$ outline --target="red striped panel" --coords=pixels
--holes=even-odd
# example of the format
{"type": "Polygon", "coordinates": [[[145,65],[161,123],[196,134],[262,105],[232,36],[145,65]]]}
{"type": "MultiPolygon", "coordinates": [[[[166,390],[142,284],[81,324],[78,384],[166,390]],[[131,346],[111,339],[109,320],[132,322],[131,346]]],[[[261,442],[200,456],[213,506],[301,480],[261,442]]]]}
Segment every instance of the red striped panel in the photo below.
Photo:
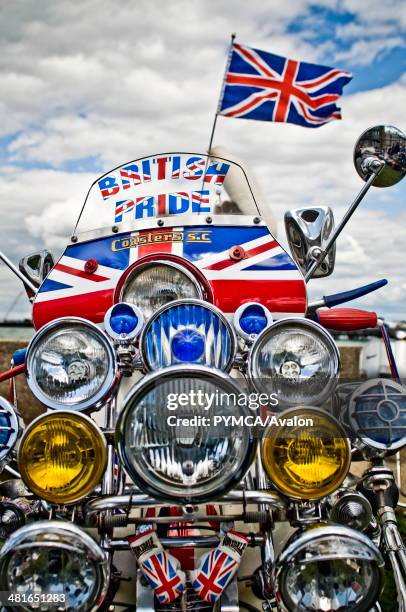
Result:
{"type": "MultiPolygon", "coordinates": [[[[246,251],[246,254],[248,258],[256,255],[279,246],[279,243],[276,241],[271,241],[253,248],[246,251]]],[[[209,266],[205,266],[202,270],[221,270],[235,264],[235,261],[228,258],[228,259],[215,263],[209,266]]]]}
{"type": "Polygon", "coordinates": [[[245,301],[257,301],[268,307],[271,312],[282,312],[304,314],[306,310],[306,290],[304,281],[300,280],[295,281],[261,280],[222,279],[220,280],[210,280],[214,295],[214,302],[223,312],[232,313],[245,301]]]}
{"type": "Polygon", "coordinates": [[[87,319],[93,322],[98,323],[102,322],[106,312],[113,302],[113,288],[101,291],[96,291],[86,294],[74,296],[41,302],[34,302],[32,316],[35,329],[38,329],[47,323],[57,318],[68,316],[75,316],[87,319]]]}
{"type": "Polygon", "coordinates": [[[66,265],[59,263],[54,266],[54,269],[91,281],[96,282],[100,282],[104,281],[109,280],[109,278],[96,274],[92,273],[88,273],[66,265]]]}

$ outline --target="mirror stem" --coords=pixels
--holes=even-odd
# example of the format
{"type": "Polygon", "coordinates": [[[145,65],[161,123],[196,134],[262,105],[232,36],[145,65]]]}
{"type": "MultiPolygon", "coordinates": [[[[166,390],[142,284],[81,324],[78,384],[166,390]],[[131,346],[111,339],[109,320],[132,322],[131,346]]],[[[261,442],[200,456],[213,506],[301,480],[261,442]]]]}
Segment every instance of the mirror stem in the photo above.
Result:
{"type": "Polygon", "coordinates": [[[37,288],[31,282],[8,258],[1,250],[0,252],[0,258],[19,279],[32,291],[36,294],[37,292],[37,288]]]}
{"type": "Polygon", "coordinates": [[[360,203],[363,199],[375,180],[377,175],[381,172],[385,165],[385,162],[381,161],[379,165],[376,165],[367,181],[356,197],[351,205],[329,239],[324,250],[318,255],[317,259],[315,259],[305,276],[305,281],[308,282],[313,276],[317,269],[326,257],[329,251],[334,244],[347,223],[354,213],[360,203]]]}

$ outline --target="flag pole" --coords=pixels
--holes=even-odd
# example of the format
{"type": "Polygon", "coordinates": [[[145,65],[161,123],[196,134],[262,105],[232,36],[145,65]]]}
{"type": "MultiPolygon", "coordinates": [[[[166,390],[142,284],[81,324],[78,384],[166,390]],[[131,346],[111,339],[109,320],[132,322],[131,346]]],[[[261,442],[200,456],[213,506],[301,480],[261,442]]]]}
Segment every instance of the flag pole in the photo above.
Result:
{"type": "Polygon", "coordinates": [[[211,132],[208,149],[208,155],[210,152],[212,145],[218,117],[223,97],[224,93],[225,85],[225,78],[229,69],[231,61],[233,47],[235,38],[236,38],[236,33],[232,33],[226,66],[219,98],[217,109],[215,114],[211,132]]]}

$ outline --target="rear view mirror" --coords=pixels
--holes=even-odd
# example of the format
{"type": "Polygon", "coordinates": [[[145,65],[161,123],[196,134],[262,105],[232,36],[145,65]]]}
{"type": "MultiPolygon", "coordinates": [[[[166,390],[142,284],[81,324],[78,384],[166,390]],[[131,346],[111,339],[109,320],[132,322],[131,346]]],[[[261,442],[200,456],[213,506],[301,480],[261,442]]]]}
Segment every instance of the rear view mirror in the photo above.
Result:
{"type": "MultiPolygon", "coordinates": [[[[334,228],[334,218],[332,210],[328,207],[315,207],[307,209],[297,209],[292,211],[288,211],[285,215],[285,227],[292,255],[304,275],[309,269],[314,262],[325,249],[328,239],[332,235],[334,228]]],[[[335,262],[335,243],[315,272],[314,276],[319,278],[327,276],[333,273],[335,262]]]]}
{"type": "Polygon", "coordinates": [[[406,138],[404,133],[400,130],[392,126],[384,126],[383,125],[373,127],[367,130],[361,135],[356,144],[354,150],[354,165],[360,177],[366,182],[374,170],[374,165],[385,162],[384,167],[378,173],[373,185],[377,187],[389,187],[400,181],[404,176],[406,172],[406,138]]]}
{"type": "Polygon", "coordinates": [[[19,269],[32,283],[35,287],[39,287],[54,266],[54,259],[52,253],[46,250],[45,250],[29,255],[21,259],[19,263],[19,269]]]}

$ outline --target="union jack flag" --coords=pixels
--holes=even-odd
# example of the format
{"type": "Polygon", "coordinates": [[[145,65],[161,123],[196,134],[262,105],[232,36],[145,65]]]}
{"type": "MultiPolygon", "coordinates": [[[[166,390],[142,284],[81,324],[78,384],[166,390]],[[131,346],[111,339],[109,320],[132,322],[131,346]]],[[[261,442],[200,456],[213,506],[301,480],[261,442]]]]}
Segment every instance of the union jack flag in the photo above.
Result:
{"type": "Polygon", "coordinates": [[[297,61],[238,44],[232,44],[230,60],[225,76],[223,94],[220,101],[218,113],[224,116],[268,121],[293,123],[306,127],[318,127],[335,119],[341,119],[340,108],[335,104],[342,94],[343,88],[353,78],[350,73],[329,67],[297,61]]]}

